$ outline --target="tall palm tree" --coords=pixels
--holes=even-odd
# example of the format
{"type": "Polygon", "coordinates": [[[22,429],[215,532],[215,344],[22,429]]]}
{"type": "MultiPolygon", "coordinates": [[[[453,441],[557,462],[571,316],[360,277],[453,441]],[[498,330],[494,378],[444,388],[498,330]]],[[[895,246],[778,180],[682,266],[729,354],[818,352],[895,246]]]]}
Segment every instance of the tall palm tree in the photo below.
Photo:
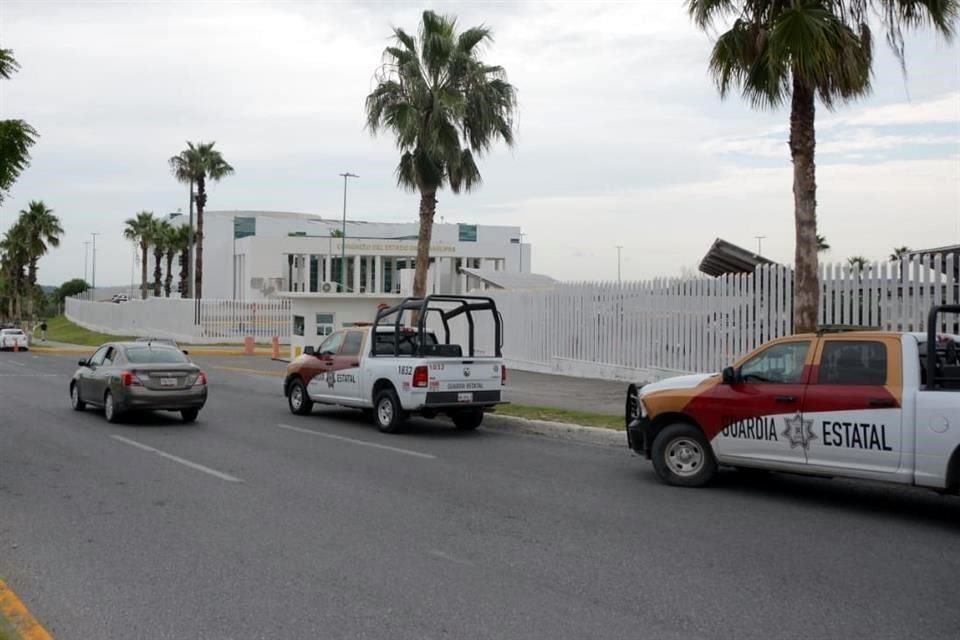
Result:
{"type": "MultiPolygon", "coordinates": [[[[0,204],[4,202],[4,197],[24,169],[28,168],[30,161],[29,150],[35,143],[39,133],[23,120],[16,119],[0,120],[0,204]]],[[[13,55],[12,50],[0,48],[0,79],[8,79],[19,70],[19,65],[13,55]]]]}
{"type": "Polygon", "coordinates": [[[22,316],[22,298],[25,291],[25,284],[27,280],[26,269],[29,262],[29,254],[27,248],[28,241],[25,226],[19,220],[6,231],[3,238],[0,242],[0,265],[7,283],[8,299],[8,314],[10,318],[20,320],[22,316]]]}
{"type": "Polygon", "coordinates": [[[875,12],[882,17],[889,42],[900,61],[904,62],[903,29],[929,25],[948,38],[952,36],[958,12],[958,0],[686,0],[689,13],[697,26],[707,31],[720,19],[734,18],[731,27],[717,38],[708,64],[723,98],[737,87],[752,106],[775,108],[791,101],[789,149],[793,163],[796,242],[795,259],[796,281],[794,311],[795,331],[804,332],[815,330],[820,292],[817,273],[815,149],[815,98],[830,110],[838,102],[847,102],[870,93],[873,37],[867,19],[875,12]]]}
{"type": "Polygon", "coordinates": [[[148,281],[148,249],[152,241],[152,234],[156,220],[153,213],[149,211],[141,211],[136,216],[125,221],[124,237],[139,244],[141,259],[141,299],[147,299],[148,281]]]}
{"type": "MultiPolygon", "coordinates": [[[[180,253],[179,262],[180,266],[179,279],[179,290],[181,299],[188,297],[189,281],[189,261],[190,249],[193,243],[193,235],[192,231],[188,225],[181,225],[173,228],[171,248],[168,252],[168,257],[170,250],[180,253]]],[[[168,279],[170,276],[170,265],[168,259],[168,279]]]]}
{"type": "Polygon", "coordinates": [[[869,262],[867,258],[861,255],[849,257],[847,262],[850,267],[855,269],[859,271],[863,271],[865,269],[869,262]]]}
{"type": "Polygon", "coordinates": [[[173,261],[179,251],[178,238],[178,234],[182,226],[174,226],[165,221],[166,227],[164,231],[165,267],[165,276],[163,285],[165,298],[169,298],[172,290],[173,276],[173,261]]]}
{"type": "Polygon", "coordinates": [[[894,248],[893,252],[890,254],[889,259],[892,262],[901,262],[905,258],[909,257],[909,255],[912,251],[909,247],[905,246],[894,248]]]}
{"type": "Polygon", "coordinates": [[[428,11],[423,12],[417,38],[396,27],[393,32],[393,42],[383,52],[384,63],[377,75],[378,86],[366,97],[367,126],[373,135],[385,129],[391,131],[402,154],[396,171],[398,186],[420,193],[418,245],[413,295],[422,296],[425,292],[437,191],[448,185],[454,194],[480,186],[481,177],[476,161],[499,138],[509,145],[513,143],[513,116],[516,105],[516,90],[507,80],[503,67],[485,64],[479,57],[482,48],[492,41],[492,32],[485,26],[474,27],[458,33],[455,18],[428,11]]]}
{"type": "Polygon", "coordinates": [[[818,234],[816,235],[817,251],[818,254],[824,252],[831,250],[831,246],[828,242],[825,236],[818,234]]]}
{"type": "Polygon", "coordinates": [[[197,213],[195,239],[196,246],[195,287],[194,296],[198,299],[202,298],[202,293],[204,220],[203,215],[207,199],[206,190],[206,180],[216,181],[234,173],[233,167],[226,162],[219,151],[214,149],[215,142],[206,143],[202,142],[197,143],[187,142],[188,147],[177,155],[170,158],[168,162],[176,179],[185,184],[195,184],[197,188],[195,199],[197,213]]]}
{"type": "Polygon", "coordinates": [[[162,292],[162,261],[167,251],[168,239],[171,228],[169,224],[166,220],[156,219],[151,233],[153,252],[155,261],[154,274],[153,293],[154,297],[160,297],[162,292]]]}
{"type": "Polygon", "coordinates": [[[59,247],[60,237],[64,232],[59,220],[47,206],[41,201],[30,201],[26,210],[20,210],[20,222],[23,226],[28,258],[28,272],[27,283],[29,295],[27,299],[27,316],[32,319],[34,315],[34,297],[33,292],[37,285],[37,275],[39,259],[48,252],[49,247],[59,247]]]}

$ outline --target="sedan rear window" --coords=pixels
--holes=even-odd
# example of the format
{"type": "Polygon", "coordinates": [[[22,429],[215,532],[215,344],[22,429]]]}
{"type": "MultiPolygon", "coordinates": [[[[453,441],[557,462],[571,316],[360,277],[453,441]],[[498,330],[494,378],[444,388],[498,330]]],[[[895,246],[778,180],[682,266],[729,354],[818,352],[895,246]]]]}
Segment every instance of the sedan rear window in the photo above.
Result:
{"type": "Polygon", "coordinates": [[[159,363],[163,364],[172,363],[187,363],[188,361],[181,351],[169,348],[160,348],[138,347],[126,349],[126,357],[129,362],[133,364],[144,364],[159,363]]]}
{"type": "Polygon", "coordinates": [[[2,331],[2,334],[7,335],[23,335],[22,331],[18,329],[6,329],[2,331]]]}

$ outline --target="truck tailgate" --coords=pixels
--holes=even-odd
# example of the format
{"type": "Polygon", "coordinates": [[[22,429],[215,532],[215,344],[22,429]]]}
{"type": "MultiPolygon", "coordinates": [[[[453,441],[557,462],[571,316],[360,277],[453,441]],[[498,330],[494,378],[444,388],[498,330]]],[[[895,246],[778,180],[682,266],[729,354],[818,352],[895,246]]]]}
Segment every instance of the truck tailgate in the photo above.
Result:
{"type": "Polygon", "coordinates": [[[488,400],[500,401],[502,362],[498,359],[482,359],[472,358],[455,359],[447,358],[445,359],[430,359],[426,361],[429,371],[428,395],[434,396],[438,400],[449,402],[467,403],[488,400]]]}

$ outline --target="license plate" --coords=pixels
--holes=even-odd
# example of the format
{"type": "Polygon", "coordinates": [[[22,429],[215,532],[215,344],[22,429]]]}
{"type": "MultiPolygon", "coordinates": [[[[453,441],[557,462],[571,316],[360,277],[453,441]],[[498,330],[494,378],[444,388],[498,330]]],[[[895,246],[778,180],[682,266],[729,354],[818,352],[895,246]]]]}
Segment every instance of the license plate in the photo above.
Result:
{"type": "Polygon", "coordinates": [[[160,386],[170,387],[177,386],[178,382],[177,378],[160,378],[160,386]]]}
{"type": "Polygon", "coordinates": [[[458,402],[473,402],[473,392],[466,392],[464,393],[458,393],[458,402]]]}

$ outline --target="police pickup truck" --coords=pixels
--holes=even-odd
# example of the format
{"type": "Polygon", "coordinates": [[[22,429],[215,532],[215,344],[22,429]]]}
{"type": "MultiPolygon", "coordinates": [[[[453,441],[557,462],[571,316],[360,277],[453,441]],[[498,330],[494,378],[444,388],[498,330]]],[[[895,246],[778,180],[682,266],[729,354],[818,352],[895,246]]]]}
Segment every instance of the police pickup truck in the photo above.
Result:
{"type": "Polygon", "coordinates": [[[672,485],[701,486],[709,483],[719,465],[865,479],[918,486],[956,495],[960,485],[960,337],[950,314],[960,314],[960,305],[932,308],[926,334],[867,331],[822,332],[778,339],[763,345],[720,374],[682,376],[627,390],[626,414],[628,445],[651,460],[660,480],[672,485]]]}
{"type": "Polygon", "coordinates": [[[361,409],[368,413],[381,431],[392,433],[399,431],[412,413],[431,419],[441,414],[449,415],[458,429],[475,430],[482,422],[485,412],[503,402],[502,395],[506,380],[506,369],[502,361],[501,318],[492,299],[473,296],[428,296],[424,298],[407,298],[396,306],[380,308],[372,324],[350,326],[332,333],[316,348],[310,347],[287,367],[284,388],[290,410],[296,415],[308,415],[315,403],[337,405],[361,409]],[[474,342],[479,312],[493,317],[493,344],[482,354],[474,342]],[[451,344],[451,323],[465,329],[466,345],[451,344]],[[440,343],[435,332],[427,329],[430,320],[444,331],[444,341],[440,343]],[[406,318],[415,326],[403,325],[406,318]]]}

